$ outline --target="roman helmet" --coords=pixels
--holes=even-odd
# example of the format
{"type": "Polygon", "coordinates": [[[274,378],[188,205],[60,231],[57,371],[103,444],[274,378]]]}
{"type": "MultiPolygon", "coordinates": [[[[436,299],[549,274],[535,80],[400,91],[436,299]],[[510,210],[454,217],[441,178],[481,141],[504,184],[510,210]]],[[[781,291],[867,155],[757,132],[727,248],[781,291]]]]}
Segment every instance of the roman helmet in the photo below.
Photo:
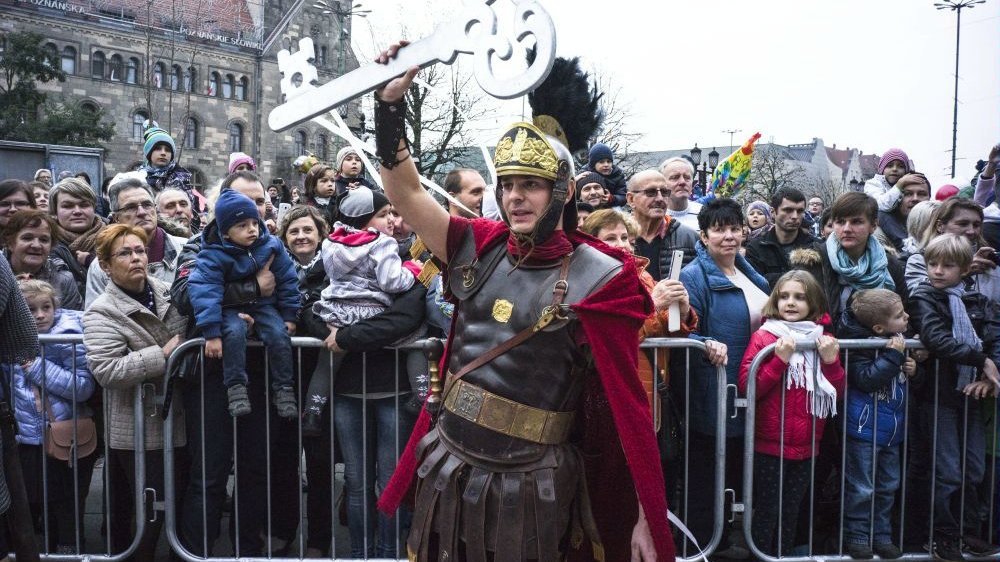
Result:
{"type": "MultiPolygon", "coordinates": [[[[591,85],[588,75],[580,69],[578,58],[569,59],[557,58],[549,75],[528,97],[532,112],[532,123],[520,122],[511,125],[496,144],[494,162],[498,179],[513,175],[522,175],[539,177],[553,182],[552,196],[548,207],[530,234],[514,234],[518,242],[529,249],[546,241],[553,233],[561,216],[566,232],[577,228],[576,206],[573,199],[568,199],[569,181],[575,174],[573,153],[586,149],[590,140],[603,122],[603,112],[600,107],[600,95],[595,85],[591,85]]],[[[502,189],[496,189],[495,196],[503,221],[510,224],[502,205],[502,189]]],[[[533,50],[529,55],[529,62],[534,56],[533,50]]]]}

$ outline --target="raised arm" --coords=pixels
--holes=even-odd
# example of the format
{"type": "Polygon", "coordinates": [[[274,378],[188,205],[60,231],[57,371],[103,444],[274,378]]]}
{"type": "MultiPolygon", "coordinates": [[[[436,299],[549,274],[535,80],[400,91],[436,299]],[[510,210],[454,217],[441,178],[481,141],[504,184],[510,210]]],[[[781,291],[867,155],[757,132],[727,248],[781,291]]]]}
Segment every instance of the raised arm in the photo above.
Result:
{"type": "MultiPolygon", "coordinates": [[[[412,66],[405,74],[391,81],[376,92],[375,117],[376,152],[382,163],[380,172],[386,195],[397,210],[418,234],[432,253],[440,259],[445,260],[449,215],[420,184],[420,177],[410,153],[405,136],[405,104],[404,95],[420,68],[412,66]]],[[[386,65],[407,42],[400,41],[381,53],[374,62],[386,65]]]]}

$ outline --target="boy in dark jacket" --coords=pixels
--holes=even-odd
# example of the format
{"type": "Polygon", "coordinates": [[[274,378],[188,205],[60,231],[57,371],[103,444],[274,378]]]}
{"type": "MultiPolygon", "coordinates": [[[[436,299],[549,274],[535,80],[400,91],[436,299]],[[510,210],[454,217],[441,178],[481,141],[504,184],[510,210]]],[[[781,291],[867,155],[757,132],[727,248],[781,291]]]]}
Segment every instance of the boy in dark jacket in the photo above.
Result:
{"type": "Polygon", "coordinates": [[[612,150],[607,144],[597,143],[590,148],[587,169],[603,176],[607,190],[610,194],[609,205],[616,207],[626,205],[627,179],[623,171],[614,164],[612,150]]]}
{"type": "Polygon", "coordinates": [[[1000,311],[997,304],[982,294],[966,291],[963,278],[968,274],[972,259],[972,248],[964,237],[945,233],[931,241],[923,251],[929,278],[914,289],[910,301],[917,331],[923,344],[936,360],[937,373],[932,384],[924,385],[920,397],[926,406],[919,409],[930,432],[936,419],[937,439],[932,453],[936,464],[933,499],[934,519],[933,555],[940,560],[962,560],[962,547],[978,557],[998,552],[996,548],[968,531],[981,528],[979,501],[975,483],[983,481],[985,447],[984,426],[979,405],[966,399],[996,396],[1000,387],[997,364],[1000,359],[1000,311]],[[960,494],[964,495],[964,530],[958,523],[962,520],[960,494]]]}
{"type": "Polygon", "coordinates": [[[298,415],[292,384],[292,357],[290,335],[295,332],[297,315],[300,305],[297,276],[292,262],[280,240],[270,235],[260,220],[255,202],[235,190],[222,191],[215,208],[215,219],[202,234],[203,245],[188,283],[190,297],[197,325],[206,339],[206,357],[219,358],[225,351],[223,378],[227,391],[229,412],[234,417],[250,414],[250,404],[247,392],[246,358],[245,354],[247,330],[246,324],[238,315],[245,312],[254,318],[254,330],[267,347],[275,406],[280,417],[293,418],[298,415]],[[276,281],[275,296],[260,299],[252,306],[222,308],[222,299],[226,284],[252,278],[265,264],[269,264],[276,281]]]}
{"type": "Polygon", "coordinates": [[[374,185],[363,175],[364,167],[363,162],[355,149],[351,145],[343,148],[338,152],[336,162],[336,195],[340,196],[350,189],[363,186],[376,191],[381,191],[381,189],[374,185]]]}
{"type": "Polygon", "coordinates": [[[900,447],[906,430],[905,407],[907,381],[917,373],[917,365],[913,358],[904,356],[905,343],[903,333],[907,331],[909,319],[899,295],[887,289],[866,289],[855,293],[842,322],[841,338],[850,339],[872,338],[886,340],[886,347],[877,354],[874,349],[852,352],[847,370],[848,375],[845,488],[845,538],[849,555],[856,559],[872,559],[874,550],[882,559],[898,559],[903,552],[892,542],[892,508],[901,477],[900,447]],[[878,466],[877,474],[872,475],[872,466],[878,466]],[[874,518],[870,516],[874,501],[874,518]]]}

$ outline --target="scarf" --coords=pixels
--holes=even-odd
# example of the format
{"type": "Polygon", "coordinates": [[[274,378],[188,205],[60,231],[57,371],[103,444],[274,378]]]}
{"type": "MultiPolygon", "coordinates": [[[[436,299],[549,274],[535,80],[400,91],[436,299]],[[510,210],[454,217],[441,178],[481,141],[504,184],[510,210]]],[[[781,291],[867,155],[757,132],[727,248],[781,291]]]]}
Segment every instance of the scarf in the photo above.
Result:
{"type": "Polygon", "coordinates": [[[60,226],[58,228],[57,236],[59,240],[65,244],[74,252],[78,251],[90,253],[94,251],[97,236],[107,223],[101,218],[95,215],[93,225],[88,230],[78,234],[70,232],[60,226]]]}
{"type": "Polygon", "coordinates": [[[573,251],[573,246],[563,230],[556,230],[542,245],[532,245],[529,238],[521,239],[511,231],[507,238],[507,252],[516,259],[518,264],[522,263],[528,266],[550,264],[573,251]]]}
{"type": "Polygon", "coordinates": [[[888,266],[888,257],[884,249],[874,235],[869,236],[865,253],[855,262],[841,246],[835,235],[830,235],[826,241],[826,247],[831,265],[833,269],[845,283],[855,289],[883,288],[895,291],[895,284],[889,273],[888,266]]]}
{"type": "MultiPolygon", "coordinates": [[[[944,289],[949,301],[949,310],[953,321],[952,334],[957,343],[969,345],[977,351],[982,351],[983,347],[981,338],[977,335],[973,326],[962,298],[964,294],[964,282],[960,282],[954,286],[944,289]]],[[[958,364],[957,368],[958,374],[956,386],[956,391],[963,391],[965,387],[975,381],[979,370],[975,366],[958,364]]]]}
{"type": "Polygon", "coordinates": [[[147,183],[152,187],[163,187],[162,183],[166,181],[166,179],[174,170],[177,166],[177,160],[173,160],[164,167],[155,167],[150,164],[143,166],[142,170],[146,172],[147,178],[147,183]]]}
{"type": "Polygon", "coordinates": [[[162,228],[158,227],[154,230],[154,234],[147,245],[148,263],[155,263],[163,261],[165,250],[165,232],[162,228]]]}
{"type": "MultiPolygon", "coordinates": [[[[821,369],[819,358],[815,350],[808,349],[794,352],[789,361],[787,371],[787,389],[798,388],[805,388],[809,398],[807,402],[807,413],[819,418],[828,418],[836,415],[836,403],[837,393],[835,388],[826,378],[821,369]]],[[[768,318],[761,329],[779,337],[791,337],[797,342],[815,342],[817,338],[823,334],[823,327],[811,321],[790,322],[768,318]]]]}
{"type": "Polygon", "coordinates": [[[154,292],[151,284],[147,281],[144,288],[139,293],[130,291],[116,284],[117,287],[125,294],[149,310],[155,315],[157,314],[154,292]]]}

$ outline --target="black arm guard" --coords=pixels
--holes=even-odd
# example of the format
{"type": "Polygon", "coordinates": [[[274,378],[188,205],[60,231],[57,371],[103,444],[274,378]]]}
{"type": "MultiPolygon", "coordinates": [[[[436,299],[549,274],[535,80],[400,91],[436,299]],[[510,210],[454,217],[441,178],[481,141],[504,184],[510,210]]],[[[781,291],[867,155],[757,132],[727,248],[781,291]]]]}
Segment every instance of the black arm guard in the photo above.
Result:
{"type": "Polygon", "coordinates": [[[375,111],[374,110],[375,124],[376,154],[385,168],[391,169],[409,158],[409,143],[406,137],[405,117],[406,105],[404,100],[392,103],[384,102],[376,96],[375,111]],[[400,139],[406,144],[404,149],[399,149],[400,139]],[[405,151],[405,156],[400,159],[400,153],[405,151]]]}

